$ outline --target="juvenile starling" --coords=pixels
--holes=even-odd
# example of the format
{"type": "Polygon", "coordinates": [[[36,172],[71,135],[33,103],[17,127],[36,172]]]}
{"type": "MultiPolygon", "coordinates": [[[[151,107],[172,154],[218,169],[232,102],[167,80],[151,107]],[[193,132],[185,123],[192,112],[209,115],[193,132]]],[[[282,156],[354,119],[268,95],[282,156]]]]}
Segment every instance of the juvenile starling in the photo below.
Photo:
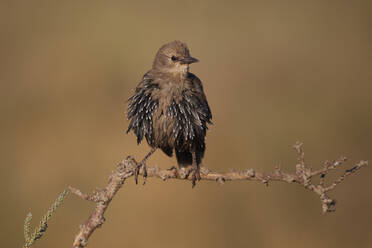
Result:
{"type": "Polygon", "coordinates": [[[192,174],[192,186],[195,186],[196,180],[200,180],[200,164],[205,152],[205,139],[207,128],[207,123],[211,125],[211,120],[212,116],[200,79],[189,71],[189,65],[199,61],[190,56],[190,52],[185,43],[178,41],[174,41],[164,45],[158,50],[151,69],[143,77],[141,81],[136,88],[133,96],[129,98],[128,113],[128,119],[130,122],[127,133],[132,130],[137,137],[138,145],[144,137],[152,149],[137,167],[135,175],[136,184],[140,168],[143,168],[144,177],[147,177],[146,166],[146,160],[159,148],[167,155],[171,157],[175,149],[177,161],[180,168],[192,165],[191,170],[188,172],[192,174]]]}

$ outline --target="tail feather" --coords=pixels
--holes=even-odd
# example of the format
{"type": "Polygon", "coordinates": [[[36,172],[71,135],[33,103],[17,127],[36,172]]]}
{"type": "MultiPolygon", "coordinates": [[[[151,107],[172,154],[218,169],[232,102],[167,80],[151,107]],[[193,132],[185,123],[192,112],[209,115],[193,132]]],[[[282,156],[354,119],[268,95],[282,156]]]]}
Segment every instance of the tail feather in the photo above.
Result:
{"type": "MultiPolygon", "coordinates": [[[[176,156],[179,167],[186,167],[192,165],[192,153],[189,151],[180,151],[176,150],[176,156]]],[[[197,164],[199,165],[201,162],[202,158],[204,154],[204,151],[196,151],[196,156],[197,164]]]]}
{"type": "Polygon", "coordinates": [[[173,153],[173,149],[171,147],[167,146],[165,147],[161,147],[162,151],[167,155],[170,157],[172,157],[173,153]]]}

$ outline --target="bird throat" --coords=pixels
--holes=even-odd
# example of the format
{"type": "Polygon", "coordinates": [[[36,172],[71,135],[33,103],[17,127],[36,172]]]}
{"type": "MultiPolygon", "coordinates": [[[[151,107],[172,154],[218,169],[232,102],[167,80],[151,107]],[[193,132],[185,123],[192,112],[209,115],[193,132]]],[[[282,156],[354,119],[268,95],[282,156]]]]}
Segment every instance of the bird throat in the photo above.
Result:
{"type": "Polygon", "coordinates": [[[166,68],[164,71],[169,74],[173,76],[172,77],[181,79],[185,79],[186,78],[189,71],[189,65],[181,64],[183,65],[175,65],[175,66],[170,68],[166,68]]]}

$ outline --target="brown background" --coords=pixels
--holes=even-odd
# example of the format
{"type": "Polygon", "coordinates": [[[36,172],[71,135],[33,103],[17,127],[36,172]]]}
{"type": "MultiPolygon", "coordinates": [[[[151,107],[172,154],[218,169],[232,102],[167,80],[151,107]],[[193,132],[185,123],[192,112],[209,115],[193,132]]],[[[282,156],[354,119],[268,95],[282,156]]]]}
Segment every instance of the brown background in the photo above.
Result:
{"type": "MultiPolygon", "coordinates": [[[[60,192],[70,184],[88,192],[106,183],[108,175],[118,161],[131,154],[140,159],[149,149],[147,145],[136,146],[135,136],[123,133],[128,124],[125,117],[126,100],[143,75],[150,67],[157,49],[166,42],[179,39],[188,43],[192,55],[200,59],[200,63],[191,66],[191,70],[201,78],[213,113],[213,125],[208,133],[205,165],[216,170],[252,168],[262,171],[270,171],[280,162],[284,170],[293,170],[296,159],[292,146],[298,140],[304,141],[307,162],[316,168],[325,160],[344,155],[349,157],[349,166],[361,159],[371,159],[372,117],[372,28],[371,1],[139,1],[4,1],[0,1],[0,98],[1,218],[0,239],[3,247],[21,247],[23,240],[23,221],[28,211],[34,212],[34,225],[60,192]]],[[[202,182],[192,191],[190,183],[151,179],[146,186],[135,186],[133,180],[128,181],[111,204],[104,227],[96,232],[89,242],[89,247],[345,247],[372,247],[372,227],[371,168],[367,167],[359,174],[348,179],[331,194],[338,199],[338,212],[322,216],[318,197],[296,185],[274,183],[269,187],[253,182],[233,182],[221,187],[213,183],[202,182]]],[[[47,234],[35,247],[69,247],[80,225],[94,205],[70,195],[51,221],[47,234]]],[[[176,160],[158,152],[150,159],[149,164],[157,164],[164,168],[174,165],[176,160]]]]}

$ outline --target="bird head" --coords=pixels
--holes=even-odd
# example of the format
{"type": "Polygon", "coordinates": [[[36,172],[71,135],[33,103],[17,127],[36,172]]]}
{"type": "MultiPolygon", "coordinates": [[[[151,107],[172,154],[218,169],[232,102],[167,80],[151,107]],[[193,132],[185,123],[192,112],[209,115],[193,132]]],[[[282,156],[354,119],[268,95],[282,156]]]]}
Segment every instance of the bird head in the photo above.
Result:
{"type": "Polygon", "coordinates": [[[161,47],[158,51],[156,55],[155,59],[153,63],[153,69],[158,70],[162,72],[177,74],[186,74],[189,69],[189,65],[198,61],[197,59],[190,56],[190,52],[185,43],[176,40],[166,44],[161,47]]]}

